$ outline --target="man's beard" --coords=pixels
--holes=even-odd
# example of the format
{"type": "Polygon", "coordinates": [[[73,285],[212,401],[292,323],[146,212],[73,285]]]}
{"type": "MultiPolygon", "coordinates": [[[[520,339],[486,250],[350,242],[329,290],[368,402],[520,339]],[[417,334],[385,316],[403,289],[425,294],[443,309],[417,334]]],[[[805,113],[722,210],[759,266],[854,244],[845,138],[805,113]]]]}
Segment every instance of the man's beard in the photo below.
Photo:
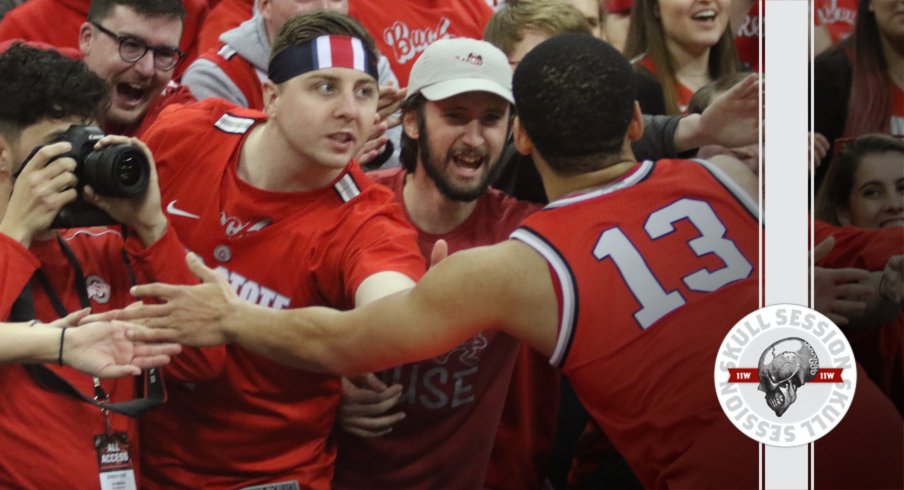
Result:
{"type": "MultiPolygon", "coordinates": [[[[489,165],[489,170],[485,172],[481,180],[476,186],[464,188],[455,185],[447,176],[444,164],[452,160],[452,153],[447,153],[444,160],[439,162],[434,161],[429,146],[430,139],[424,119],[419,119],[419,134],[418,143],[419,158],[427,175],[434,183],[441,194],[450,199],[463,202],[470,202],[476,200],[486,192],[492,182],[496,180],[502,170],[502,166],[499,161],[492,165],[489,161],[483,162],[489,165]]],[[[488,160],[489,156],[484,154],[483,159],[488,160]]]]}

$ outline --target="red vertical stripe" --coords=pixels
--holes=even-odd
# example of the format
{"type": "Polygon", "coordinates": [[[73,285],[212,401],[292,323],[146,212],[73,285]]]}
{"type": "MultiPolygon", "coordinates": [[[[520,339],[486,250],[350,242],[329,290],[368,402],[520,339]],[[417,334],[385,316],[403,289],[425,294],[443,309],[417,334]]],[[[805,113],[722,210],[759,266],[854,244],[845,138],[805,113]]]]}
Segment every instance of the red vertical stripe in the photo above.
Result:
{"type": "Polygon", "coordinates": [[[344,36],[330,36],[330,43],[332,59],[331,67],[354,67],[354,56],[352,48],[352,38],[344,36]]]}

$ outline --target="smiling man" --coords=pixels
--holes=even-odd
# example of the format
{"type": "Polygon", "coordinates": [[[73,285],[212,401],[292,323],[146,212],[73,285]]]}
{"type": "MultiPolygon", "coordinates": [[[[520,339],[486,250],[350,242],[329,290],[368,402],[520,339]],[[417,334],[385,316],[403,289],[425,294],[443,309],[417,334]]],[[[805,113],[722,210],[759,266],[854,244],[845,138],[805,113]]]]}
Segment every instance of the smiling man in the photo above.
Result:
{"type": "Polygon", "coordinates": [[[184,9],[181,0],[93,0],[86,21],[79,30],[79,43],[86,65],[109,84],[111,91],[111,103],[103,121],[106,132],[140,136],[166,104],[193,100],[188,90],[171,83],[175,68],[185,53],[178,47],[183,27],[184,9]]]}
{"type": "MultiPolygon", "coordinates": [[[[336,12],[318,11],[291,18],[275,40],[264,89],[265,113],[238,107],[219,99],[208,99],[189,106],[167,108],[145,136],[158,161],[164,205],[182,241],[225,276],[238,294],[250,302],[279,310],[318,304],[345,310],[413,285],[425,268],[412,231],[389,189],[373,184],[353,161],[374,125],[378,96],[376,54],[368,34],[351,18],[336,12]]],[[[257,485],[285,489],[330,489],[335,452],[328,440],[339,401],[339,377],[286,368],[237,346],[185,353],[175,360],[169,372],[169,404],[142,420],[143,488],[237,488],[257,485]]]]}

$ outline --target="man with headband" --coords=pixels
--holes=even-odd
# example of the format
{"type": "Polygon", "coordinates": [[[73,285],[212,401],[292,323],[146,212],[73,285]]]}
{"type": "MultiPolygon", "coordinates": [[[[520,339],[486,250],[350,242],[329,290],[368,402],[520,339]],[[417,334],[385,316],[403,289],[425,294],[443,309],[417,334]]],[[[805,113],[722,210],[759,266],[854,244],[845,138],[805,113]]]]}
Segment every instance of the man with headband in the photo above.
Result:
{"type": "MultiPolygon", "coordinates": [[[[372,183],[353,160],[374,125],[378,94],[376,59],[372,40],[354,20],[336,12],[318,11],[290,19],[275,41],[264,91],[265,113],[237,107],[219,99],[208,99],[189,106],[168,108],[145,136],[157,159],[165,211],[184,243],[219,272],[245,301],[274,309],[321,305],[346,310],[414,284],[425,268],[413,232],[390,190],[372,183]]],[[[237,346],[185,351],[168,371],[169,404],[142,420],[143,488],[233,488],[328,489],[332,478],[335,452],[329,441],[340,396],[340,379],[333,375],[284,367],[237,346]]]]}

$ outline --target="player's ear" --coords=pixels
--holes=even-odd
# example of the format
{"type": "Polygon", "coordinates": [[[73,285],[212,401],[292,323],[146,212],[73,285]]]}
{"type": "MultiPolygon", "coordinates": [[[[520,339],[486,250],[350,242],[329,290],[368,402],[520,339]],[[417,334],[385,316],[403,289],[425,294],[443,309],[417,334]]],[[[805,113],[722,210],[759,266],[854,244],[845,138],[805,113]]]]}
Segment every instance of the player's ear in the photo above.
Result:
{"type": "Polygon", "coordinates": [[[637,141],[642,137],[644,130],[643,116],[639,104],[635,100],[634,104],[634,108],[628,128],[627,133],[627,137],[629,141],[637,141]]]}
{"type": "Polygon", "coordinates": [[[515,115],[512,128],[514,143],[518,152],[524,155],[531,155],[531,151],[533,150],[533,145],[532,141],[520,122],[520,118],[515,115]]]}
{"type": "Polygon", "coordinates": [[[6,136],[0,134],[0,173],[12,174],[15,165],[12,147],[6,136]]]}

